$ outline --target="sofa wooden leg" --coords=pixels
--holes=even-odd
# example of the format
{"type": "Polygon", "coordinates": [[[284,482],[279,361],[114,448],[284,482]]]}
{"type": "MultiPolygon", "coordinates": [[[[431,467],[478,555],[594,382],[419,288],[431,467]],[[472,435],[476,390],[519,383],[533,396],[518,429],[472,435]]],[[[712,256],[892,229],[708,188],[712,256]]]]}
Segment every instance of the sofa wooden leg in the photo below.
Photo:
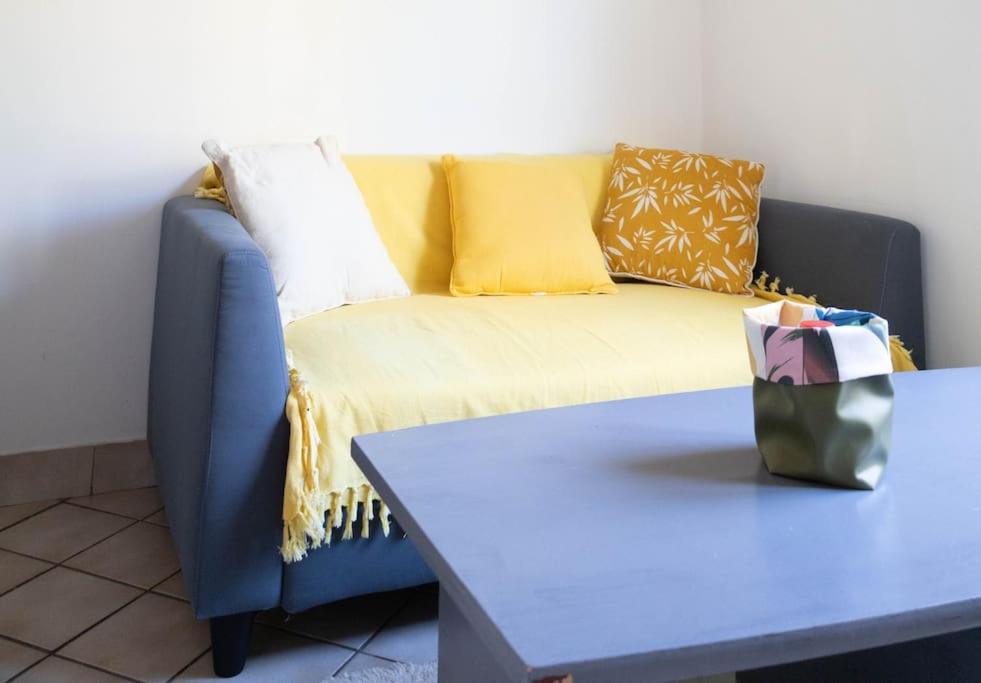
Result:
{"type": "Polygon", "coordinates": [[[216,675],[223,678],[233,677],[239,674],[244,668],[248,653],[255,611],[224,616],[210,619],[210,628],[213,653],[213,668],[216,675]]]}

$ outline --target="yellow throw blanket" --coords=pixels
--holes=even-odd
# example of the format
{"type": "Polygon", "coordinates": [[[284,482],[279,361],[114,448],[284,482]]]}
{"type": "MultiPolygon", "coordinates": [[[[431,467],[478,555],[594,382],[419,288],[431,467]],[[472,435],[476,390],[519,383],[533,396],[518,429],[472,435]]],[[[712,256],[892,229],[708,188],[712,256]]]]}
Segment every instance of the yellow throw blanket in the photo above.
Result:
{"type": "MultiPolygon", "coordinates": [[[[747,384],[751,381],[741,320],[743,307],[760,304],[760,299],[638,283],[621,285],[617,296],[452,297],[446,294],[425,294],[340,308],[293,322],[284,330],[291,368],[291,386],[287,408],[291,429],[284,507],[283,557],[288,561],[300,560],[308,550],[330,542],[330,529],[344,529],[338,536],[366,535],[376,494],[349,455],[352,436],[461,419],[590,402],[747,384]]],[[[452,510],[453,491],[446,491],[448,510],[452,510]]],[[[387,512],[382,506],[380,523],[387,524],[387,512]]]]}
{"type": "MultiPolygon", "coordinates": [[[[488,297],[458,298],[439,293],[345,307],[296,321],[286,328],[286,345],[290,355],[290,390],[287,406],[291,434],[284,503],[283,558],[288,562],[302,559],[308,550],[330,543],[333,529],[343,529],[339,536],[349,540],[358,528],[366,538],[378,496],[349,455],[352,436],[447,421],[574,404],[746,384],[751,381],[741,320],[742,309],[782,295],[763,285],[753,298],[638,283],[621,285],[617,296],[488,297]]],[[[383,532],[388,533],[388,511],[382,503],[378,507],[383,532]]]]}
{"type": "Polygon", "coordinates": [[[204,170],[198,186],[195,190],[194,195],[196,198],[207,199],[211,199],[219,201],[231,211],[231,205],[225,188],[223,184],[223,179],[220,171],[215,164],[209,163],[204,170]]]}

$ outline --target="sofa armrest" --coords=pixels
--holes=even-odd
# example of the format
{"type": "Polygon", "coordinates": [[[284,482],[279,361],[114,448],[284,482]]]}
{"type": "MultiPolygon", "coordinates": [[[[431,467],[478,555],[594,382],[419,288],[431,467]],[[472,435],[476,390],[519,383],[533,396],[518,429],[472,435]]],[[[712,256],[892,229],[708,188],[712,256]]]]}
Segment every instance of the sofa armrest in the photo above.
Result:
{"type": "Polygon", "coordinates": [[[871,214],[773,199],[762,199],[759,222],[760,237],[757,274],[763,271],[782,278],[782,284],[792,286],[798,293],[816,296],[821,303],[842,308],[854,308],[875,312],[889,321],[890,333],[900,335],[919,368],[925,368],[926,357],[919,230],[907,222],[871,214]]]}
{"type": "Polygon", "coordinates": [[[151,356],[148,419],[148,438],[168,518],[196,616],[203,618],[267,608],[280,603],[282,564],[277,548],[282,538],[281,513],[289,431],[284,409],[288,386],[283,337],[272,277],[265,256],[234,217],[218,202],[181,196],[166,203],[162,221],[151,356]]]}

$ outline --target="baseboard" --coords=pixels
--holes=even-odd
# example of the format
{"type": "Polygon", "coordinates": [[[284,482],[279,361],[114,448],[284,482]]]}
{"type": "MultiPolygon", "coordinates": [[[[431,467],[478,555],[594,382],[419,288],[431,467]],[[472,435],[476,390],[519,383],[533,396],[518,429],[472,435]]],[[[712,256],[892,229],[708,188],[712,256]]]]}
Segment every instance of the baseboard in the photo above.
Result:
{"type": "Polygon", "coordinates": [[[102,493],[151,486],[155,484],[152,462],[146,441],[129,442],[67,448],[0,456],[0,506],[102,493]]]}

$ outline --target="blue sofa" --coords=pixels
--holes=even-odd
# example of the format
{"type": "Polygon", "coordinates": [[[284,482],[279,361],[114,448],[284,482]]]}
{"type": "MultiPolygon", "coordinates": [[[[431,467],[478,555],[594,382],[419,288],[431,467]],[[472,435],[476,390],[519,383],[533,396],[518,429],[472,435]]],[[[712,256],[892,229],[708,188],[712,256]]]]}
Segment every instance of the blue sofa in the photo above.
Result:
{"type": "MultiPolygon", "coordinates": [[[[313,552],[302,562],[284,565],[277,550],[282,538],[282,502],[289,430],[284,414],[287,382],[283,337],[273,283],[266,258],[238,221],[217,201],[179,197],[168,202],[163,211],[151,357],[148,434],[158,481],[195,616],[210,620],[216,674],[233,677],[244,667],[253,616],[257,611],[280,606],[290,613],[351,596],[423,584],[435,578],[396,523],[387,537],[373,529],[370,538],[343,542],[313,552]]],[[[878,312],[890,321],[892,331],[901,335],[922,369],[925,357],[918,230],[908,223],[878,216],[764,198],[761,207],[759,269],[784,275],[798,291],[816,294],[821,301],[878,312]]]]}

